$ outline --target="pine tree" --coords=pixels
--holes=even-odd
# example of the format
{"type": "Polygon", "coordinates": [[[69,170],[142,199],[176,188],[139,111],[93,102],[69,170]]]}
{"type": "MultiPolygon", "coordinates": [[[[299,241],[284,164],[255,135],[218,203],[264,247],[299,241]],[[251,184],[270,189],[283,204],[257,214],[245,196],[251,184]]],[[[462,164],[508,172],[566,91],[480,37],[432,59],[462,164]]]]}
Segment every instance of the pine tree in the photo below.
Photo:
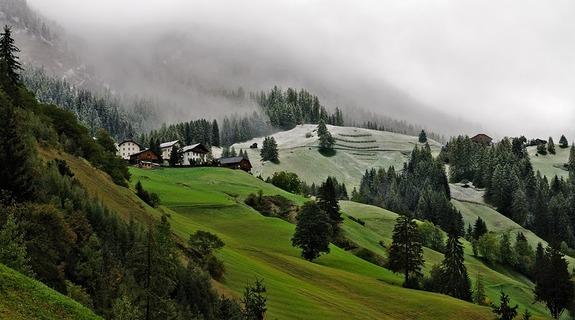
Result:
{"type": "Polygon", "coordinates": [[[499,247],[499,260],[502,264],[507,265],[512,267],[515,266],[516,262],[516,258],[515,253],[511,245],[511,242],[509,233],[503,233],[500,240],[499,247]]]}
{"type": "Polygon", "coordinates": [[[232,146],[230,149],[230,153],[229,156],[232,157],[237,157],[238,155],[235,149],[236,148],[232,146]]]}
{"type": "Polygon", "coordinates": [[[212,128],[211,139],[211,145],[216,147],[220,147],[220,134],[218,125],[217,120],[214,119],[212,123],[211,130],[212,128]]]}
{"type": "Polygon", "coordinates": [[[513,194],[513,198],[511,208],[512,206],[512,219],[517,223],[522,226],[526,226],[528,220],[529,212],[529,204],[525,193],[522,188],[518,188],[513,194]]]}
{"type": "Polygon", "coordinates": [[[416,222],[412,219],[404,215],[400,215],[396,220],[393,232],[392,243],[389,249],[388,263],[388,267],[391,271],[404,273],[404,287],[418,288],[418,280],[422,277],[421,269],[424,263],[421,239],[416,222]]]}
{"type": "Polygon", "coordinates": [[[319,149],[323,152],[332,151],[335,140],[332,136],[330,132],[329,132],[325,123],[323,119],[319,122],[317,129],[317,133],[319,138],[319,149]]]}
{"type": "MultiPolygon", "coordinates": [[[[544,261],[536,261],[537,269],[535,275],[535,299],[545,303],[553,318],[558,319],[566,308],[572,303],[574,296],[575,288],[568,270],[568,265],[562,253],[558,250],[552,247],[548,247],[545,256],[544,261]]],[[[539,256],[535,259],[541,259],[539,256]]]]}
{"type": "Polygon", "coordinates": [[[336,183],[332,177],[328,177],[326,180],[319,188],[317,196],[318,200],[318,205],[327,215],[331,224],[332,228],[333,237],[336,238],[339,234],[340,229],[340,225],[343,220],[341,216],[339,204],[338,199],[338,195],[336,187],[336,183]]]}
{"type": "Polygon", "coordinates": [[[549,137],[549,139],[547,145],[547,149],[549,153],[554,155],[556,152],[554,142],[552,138],[553,137],[549,137]]]}
{"type": "Polygon", "coordinates": [[[441,279],[442,285],[441,292],[459,299],[470,301],[472,300],[471,285],[464,262],[463,246],[459,240],[459,235],[449,232],[444,257],[441,267],[441,279]]]}
{"type": "Polygon", "coordinates": [[[513,320],[517,316],[517,312],[518,306],[516,305],[513,307],[510,306],[510,300],[508,295],[501,291],[500,300],[500,306],[492,305],[493,312],[496,316],[496,319],[501,320],[513,320]]]}
{"type": "Polygon", "coordinates": [[[473,230],[473,237],[475,240],[479,240],[480,237],[488,232],[488,230],[486,224],[481,218],[482,217],[478,217],[475,222],[473,230]]]}
{"type": "Polygon", "coordinates": [[[15,45],[11,33],[11,28],[6,25],[3,31],[0,35],[0,82],[4,90],[17,106],[19,104],[17,96],[18,88],[20,85],[20,76],[19,72],[22,68],[17,56],[16,55],[20,50],[15,45]]]}
{"type": "Polygon", "coordinates": [[[486,305],[487,301],[487,298],[485,293],[485,289],[483,281],[483,279],[480,273],[477,273],[476,284],[476,286],[473,295],[473,302],[474,302],[479,305],[486,305]]]}
{"type": "Polygon", "coordinates": [[[543,155],[547,155],[547,149],[545,144],[543,143],[539,143],[537,146],[536,151],[537,149],[537,153],[543,155]]]}
{"type": "Polygon", "coordinates": [[[322,252],[329,253],[329,245],[332,234],[332,228],[327,214],[314,202],[309,201],[303,205],[300,212],[297,217],[297,221],[296,230],[292,238],[292,246],[302,248],[302,257],[308,261],[312,261],[318,257],[322,252]]]}
{"type": "Polygon", "coordinates": [[[421,130],[421,131],[418,138],[419,143],[427,143],[427,136],[425,131],[423,130],[421,130]]]}
{"type": "Polygon", "coordinates": [[[575,144],[573,145],[572,145],[570,149],[570,153],[567,165],[570,175],[570,179],[573,181],[575,181],[575,144]]]}
{"type": "Polygon", "coordinates": [[[559,147],[563,149],[568,148],[569,146],[569,145],[568,141],[564,135],[562,135],[559,141],[559,147]]]}
{"type": "Polygon", "coordinates": [[[20,201],[31,200],[35,198],[36,192],[36,152],[32,138],[25,125],[24,120],[24,116],[20,109],[16,109],[8,99],[4,93],[0,92],[0,138],[2,142],[0,146],[0,163],[2,164],[0,168],[0,189],[10,193],[12,197],[20,201]]]}
{"type": "Polygon", "coordinates": [[[270,161],[275,163],[279,163],[278,151],[277,144],[274,138],[272,137],[265,137],[264,139],[262,148],[260,154],[263,162],[264,161],[270,161]]]}

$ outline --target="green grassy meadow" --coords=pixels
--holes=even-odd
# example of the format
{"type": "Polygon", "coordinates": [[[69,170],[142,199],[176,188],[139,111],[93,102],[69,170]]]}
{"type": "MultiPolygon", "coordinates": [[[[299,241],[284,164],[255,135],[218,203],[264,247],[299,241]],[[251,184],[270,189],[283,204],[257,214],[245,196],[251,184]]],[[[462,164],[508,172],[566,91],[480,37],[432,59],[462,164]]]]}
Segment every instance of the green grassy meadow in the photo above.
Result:
{"type": "Polygon", "coordinates": [[[39,319],[51,320],[80,319],[101,319],[90,310],[82,305],[39,282],[23,275],[1,264],[0,265],[0,319],[22,320],[39,319]]]}
{"type": "MultiPolygon", "coordinates": [[[[491,319],[490,309],[437,294],[401,288],[402,278],[383,268],[358,258],[350,253],[331,245],[331,253],[323,256],[311,263],[300,258],[298,250],[292,247],[290,242],[295,226],[278,218],[264,217],[242,203],[248,194],[260,190],[269,195],[281,194],[300,204],[304,202],[304,198],[287,193],[244,172],[218,168],[173,169],[146,170],[131,168],[133,185],[139,180],[147,190],[158,193],[162,201],[161,211],[168,213],[175,233],[184,239],[197,230],[205,230],[215,233],[223,239],[227,246],[218,254],[226,266],[226,274],[221,286],[236,296],[240,295],[246,284],[259,277],[264,279],[268,290],[269,309],[268,318],[274,319],[491,319]]],[[[379,239],[389,243],[396,214],[382,209],[348,202],[344,202],[342,207],[345,213],[368,221],[366,228],[346,218],[344,225],[345,232],[360,245],[380,254],[386,255],[379,243],[379,239]]],[[[496,272],[469,255],[469,247],[467,258],[471,278],[479,270],[484,276],[490,298],[495,300],[501,288],[510,294],[514,303],[519,303],[522,307],[530,304],[531,284],[526,280],[506,270],[496,272]]],[[[427,271],[433,264],[441,261],[442,255],[426,248],[427,271]]],[[[539,316],[544,314],[543,306],[533,304],[530,311],[539,316]]],[[[162,214],[155,209],[153,215],[162,214]]]]}
{"type": "Polygon", "coordinates": [[[568,160],[569,156],[570,148],[564,148],[566,149],[559,148],[556,144],[556,155],[549,154],[545,155],[537,155],[536,147],[528,147],[528,152],[535,171],[539,171],[549,179],[553,178],[555,175],[566,178],[568,176],[568,172],[563,166],[568,160]]]}

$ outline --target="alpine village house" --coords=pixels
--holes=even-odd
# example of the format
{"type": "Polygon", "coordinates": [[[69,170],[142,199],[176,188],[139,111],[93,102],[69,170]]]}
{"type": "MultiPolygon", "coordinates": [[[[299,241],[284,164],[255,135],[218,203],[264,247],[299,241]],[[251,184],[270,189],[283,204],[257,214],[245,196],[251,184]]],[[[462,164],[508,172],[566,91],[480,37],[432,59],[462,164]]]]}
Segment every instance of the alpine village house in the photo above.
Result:
{"type": "MultiPolygon", "coordinates": [[[[174,147],[179,147],[182,154],[182,161],[178,166],[195,166],[207,164],[207,156],[210,151],[207,147],[200,143],[190,145],[181,147],[181,142],[177,140],[166,142],[160,144],[160,154],[143,147],[132,139],[127,139],[117,144],[117,155],[131,164],[142,168],[151,169],[168,165],[168,160],[174,147]]],[[[231,158],[220,158],[214,162],[219,166],[234,169],[240,169],[247,172],[251,171],[252,166],[248,159],[241,157],[233,157],[231,158]]]]}

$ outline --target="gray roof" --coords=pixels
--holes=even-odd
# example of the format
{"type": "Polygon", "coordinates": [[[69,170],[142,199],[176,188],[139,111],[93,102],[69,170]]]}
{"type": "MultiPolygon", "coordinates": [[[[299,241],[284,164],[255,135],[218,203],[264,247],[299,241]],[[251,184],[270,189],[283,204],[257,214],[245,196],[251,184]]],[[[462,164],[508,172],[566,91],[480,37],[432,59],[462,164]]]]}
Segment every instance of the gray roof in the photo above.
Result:
{"type": "Polygon", "coordinates": [[[221,164],[231,164],[238,163],[245,159],[244,157],[238,157],[240,156],[236,157],[221,158],[218,160],[220,163],[221,164]]]}
{"type": "Polygon", "coordinates": [[[165,142],[160,144],[160,148],[166,148],[171,147],[177,143],[179,143],[179,140],[173,140],[175,141],[165,142]]]}
{"type": "Polygon", "coordinates": [[[200,147],[200,149],[202,149],[207,152],[208,150],[205,146],[200,143],[196,143],[198,144],[190,145],[186,146],[182,148],[182,152],[186,152],[194,149],[198,147],[200,147]]]}

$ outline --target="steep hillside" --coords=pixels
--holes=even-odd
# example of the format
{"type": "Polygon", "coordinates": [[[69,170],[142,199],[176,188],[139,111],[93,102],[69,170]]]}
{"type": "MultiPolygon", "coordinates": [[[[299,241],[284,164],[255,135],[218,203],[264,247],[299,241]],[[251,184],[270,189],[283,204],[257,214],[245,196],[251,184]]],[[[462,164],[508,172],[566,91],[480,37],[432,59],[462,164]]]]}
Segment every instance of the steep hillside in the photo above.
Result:
{"type": "MultiPolygon", "coordinates": [[[[361,177],[367,169],[378,167],[387,168],[392,165],[401,169],[409,154],[416,145],[420,145],[417,137],[387,132],[350,127],[327,126],[335,140],[336,155],[329,157],[324,156],[318,152],[318,138],[316,132],[316,125],[307,124],[298,126],[291,130],[277,133],[272,135],[278,144],[280,163],[261,162],[260,149],[250,149],[251,145],[256,142],[261,149],[263,138],[257,138],[246,142],[232,145],[238,152],[240,148],[247,151],[251,162],[254,167],[252,171],[256,176],[261,174],[265,178],[278,171],[289,171],[297,173],[308,184],[321,182],[328,176],[335,176],[340,182],[344,182],[350,191],[355,186],[359,185],[361,177]]],[[[430,140],[429,143],[435,155],[439,152],[441,145],[437,142],[430,140]]]]}
{"type": "Polygon", "coordinates": [[[33,319],[59,320],[64,319],[101,319],[92,313],[92,311],[69,298],[51,289],[38,281],[29,278],[1,264],[0,265],[0,319],[26,320],[33,319]]]}
{"type": "MultiPolygon", "coordinates": [[[[547,315],[545,308],[542,304],[533,304],[533,285],[528,279],[517,273],[500,266],[489,266],[472,255],[471,244],[462,239],[465,247],[465,263],[473,284],[478,273],[483,277],[487,295],[491,301],[497,301],[501,290],[509,294],[514,303],[520,304],[521,309],[529,308],[532,313],[542,315],[547,315]]],[[[358,218],[365,222],[365,227],[346,219],[344,229],[351,239],[362,246],[382,256],[386,256],[387,252],[378,242],[382,241],[386,244],[391,243],[391,235],[397,214],[378,207],[347,201],[341,202],[343,212],[354,218],[358,218]]],[[[443,254],[428,248],[424,248],[425,272],[428,273],[433,265],[442,263],[443,254]]]]}
{"type": "Polygon", "coordinates": [[[568,177],[568,172],[563,165],[568,162],[570,149],[568,148],[562,149],[557,146],[555,155],[550,154],[544,155],[538,155],[535,146],[527,148],[533,167],[535,171],[539,170],[541,174],[547,176],[548,180],[552,178],[556,175],[560,177],[568,177]]]}
{"type": "MultiPolygon", "coordinates": [[[[170,213],[172,225],[176,234],[184,239],[197,230],[206,230],[218,234],[227,245],[219,254],[225,263],[227,272],[222,285],[239,295],[247,282],[259,277],[265,279],[269,301],[269,319],[330,319],[334,318],[363,319],[483,319],[491,317],[490,309],[467,303],[441,295],[419,291],[408,290],[398,286],[402,281],[401,277],[385,269],[365,261],[348,252],[332,246],[330,254],[321,257],[312,264],[299,257],[299,251],[291,246],[290,240],[295,226],[277,218],[264,217],[242,203],[244,198],[250,193],[262,190],[264,194],[281,194],[301,204],[305,199],[287,193],[242,172],[216,168],[176,169],[164,169],[149,171],[132,168],[132,184],[140,180],[146,189],[158,193],[162,201],[162,209],[170,213]]],[[[358,228],[358,224],[346,218],[344,229],[360,244],[371,250],[377,250],[379,240],[389,241],[396,214],[378,208],[346,202],[343,209],[350,215],[368,219],[367,214],[380,215],[384,212],[382,220],[369,222],[367,228],[358,228]]],[[[499,273],[488,268],[481,262],[467,255],[471,275],[480,270],[489,282],[489,296],[495,300],[499,289],[505,289],[511,295],[513,302],[529,306],[532,287],[529,282],[509,272],[499,273]]],[[[431,250],[426,250],[427,270],[433,263],[441,262],[441,255],[431,250]]],[[[544,315],[541,305],[530,306],[534,314],[544,315]]]]}

